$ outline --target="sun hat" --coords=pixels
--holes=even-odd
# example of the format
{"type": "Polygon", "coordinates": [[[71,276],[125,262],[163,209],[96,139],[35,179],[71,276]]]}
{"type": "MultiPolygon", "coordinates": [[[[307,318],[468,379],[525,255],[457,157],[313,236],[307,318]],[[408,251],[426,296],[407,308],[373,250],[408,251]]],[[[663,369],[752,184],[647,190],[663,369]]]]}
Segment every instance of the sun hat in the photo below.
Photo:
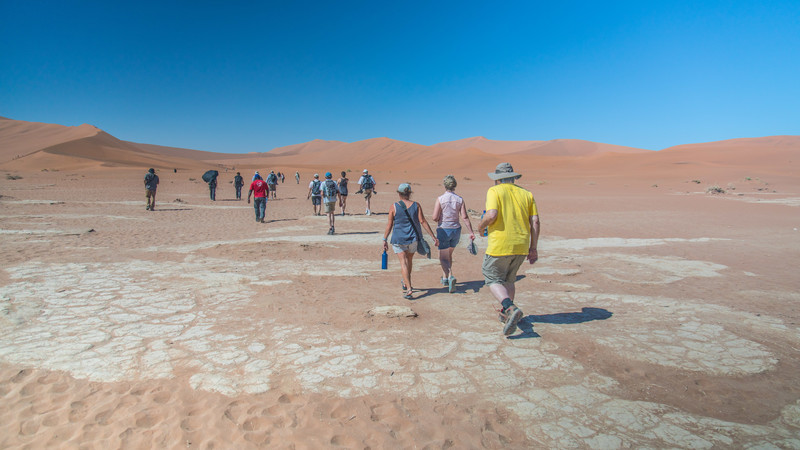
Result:
{"type": "Polygon", "coordinates": [[[368,170],[367,169],[363,169],[362,173],[366,174],[367,172],[368,174],[368,170]]]}
{"type": "Polygon", "coordinates": [[[314,176],[314,178],[319,178],[319,174],[317,173],[315,173],[314,176]]]}
{"type": "Polygon", "coordinates": [[[518,173],[514,172],[512,165],[506,162],[505,163],[501,163],[496,166],[495,172],[487,174],[489,178],[496,181],[501,179],[512,178],[517,179],[521,177],[522,175],[518,173]]]}
{"type": "Polygon", "coordinates": [[[325,175],[326,178],[331,178],[332,176],[331,172],[326,172],[325,175]]]}
{"type": "Polygon", "coordinates": [[[411,191],[411,187],[409,183],[401,183],[398,188],[396,192],[403,194],[409,194],[413,191],[411,191]]]}

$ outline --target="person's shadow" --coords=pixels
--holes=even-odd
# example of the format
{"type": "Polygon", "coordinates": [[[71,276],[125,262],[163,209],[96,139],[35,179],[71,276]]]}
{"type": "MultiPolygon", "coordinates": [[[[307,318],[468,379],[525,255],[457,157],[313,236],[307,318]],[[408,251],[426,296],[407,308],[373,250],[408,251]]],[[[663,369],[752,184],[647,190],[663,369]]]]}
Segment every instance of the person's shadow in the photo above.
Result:
{"type": "Polygon", "coordinates": [[[603,308],[583,307],[581,312],[560,313],[541,315],[531,315],[523,317],[518,323],[518,328],[523,332],[517,335],[509,336],[508,339],[536,338],[541,336],[533,330],[533,323],[566,324],[577,324],[597,320],[605,320],[613,316],[613,313],[603,308]]]}

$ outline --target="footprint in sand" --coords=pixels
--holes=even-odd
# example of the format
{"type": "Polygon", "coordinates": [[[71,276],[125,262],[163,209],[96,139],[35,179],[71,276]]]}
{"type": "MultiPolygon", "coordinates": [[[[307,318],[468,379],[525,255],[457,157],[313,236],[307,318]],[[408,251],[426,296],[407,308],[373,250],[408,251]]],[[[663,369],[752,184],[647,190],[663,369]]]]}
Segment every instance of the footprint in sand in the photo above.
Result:
{"type": "Polygon", "coordinates": [[[334,435],[330,440],[330,444],[336,446],[340,446],[350,448],[357,448],[363,444],[356,439],[352,437],[344,435],[334,435]]]}
{"type": "Polygon", "coordinates": [[[25,379],[31,372],[31,370],[27,369],[25,369],[20,371],[9,380],[14,383],[18,383],[25,379]]]}
{"type": "Polygon", "coordinates": [[[39,421],[35,419],[31,420],[25,421],[20,424],[20,429],[19,434],[23,436],[31,436],[37,433],[39,429],[40,425],[39,421]]]}
{"type": "Polygon", "coordinates": [[[146,410],[138,413],[135,416],[135,423],[137,427],[142,428],[150,428],[162,421],[162,418],[158,415],[146,410]]]}
{"type": "Polygon", "coordinates": [[[80,421],[87,415],[88,409],[87,405],[81,401],[77,401],[70,404],[70,411],[68,417],[69,421],[74,423],[80,421]]]}

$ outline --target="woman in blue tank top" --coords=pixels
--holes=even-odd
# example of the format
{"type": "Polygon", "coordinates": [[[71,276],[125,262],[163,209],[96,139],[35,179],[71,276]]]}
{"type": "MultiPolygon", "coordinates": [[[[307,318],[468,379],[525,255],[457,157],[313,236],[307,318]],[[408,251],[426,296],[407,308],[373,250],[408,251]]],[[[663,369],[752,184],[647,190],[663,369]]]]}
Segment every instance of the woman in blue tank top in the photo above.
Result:
{"type": "Polygon", "coordinates": [[[398,188],[399,201],[393,205],[389,212],[388,223],[384,233],[383,244],[384,251],[388,250],[387,239],[391,231],[391,241],[394,252],[400,261],[402,277],[402,286],[405,299],[413,300],[413,289],[411,283],[411,274],[413,266],[413,257],[417,250],[417,229],[421,234],[420,224],[433,239],[435,247],[439,245],[437,238],[427,221],[418,203],[410,200],[411,188],[408,183],[402,183],[398,188]]]}

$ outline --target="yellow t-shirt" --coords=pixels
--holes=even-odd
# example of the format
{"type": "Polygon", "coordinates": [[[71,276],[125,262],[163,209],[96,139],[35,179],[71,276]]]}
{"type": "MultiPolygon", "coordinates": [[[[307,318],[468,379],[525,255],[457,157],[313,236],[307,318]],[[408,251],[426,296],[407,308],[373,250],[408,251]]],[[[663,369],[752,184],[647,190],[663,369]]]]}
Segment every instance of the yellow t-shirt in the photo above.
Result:
{"type": "Polygon", "coordinates": [[[487,193],[485,211],[498,210],[497,220],[487,228],[489,232],[486,254],[491,256],[528,255],[529,251],[531,234],[530,217],[538,215],[537,209],[532,193],[512,183],[503,183],[491,187],[487,193]]]}

